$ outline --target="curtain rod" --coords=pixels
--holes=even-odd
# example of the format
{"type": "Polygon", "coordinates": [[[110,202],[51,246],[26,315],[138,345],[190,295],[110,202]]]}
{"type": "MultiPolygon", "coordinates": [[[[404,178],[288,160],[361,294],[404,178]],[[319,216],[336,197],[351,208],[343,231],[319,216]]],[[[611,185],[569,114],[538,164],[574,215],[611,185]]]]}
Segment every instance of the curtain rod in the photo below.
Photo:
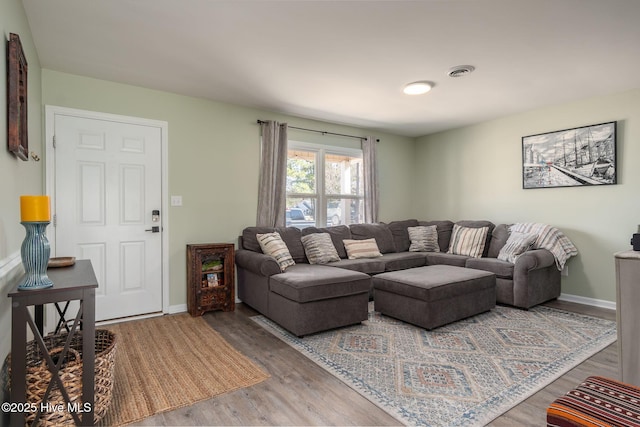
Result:
{"type": "MultiPolygon", "coordinates": [[[[359,139],[362,140],[368,139],[366,137],[362,137],[358,136],[343,134],[330,132],[318,130],[304,128],[291,126],[288,126],[289,128],[294,129],[305,131],[320,133],[323,135],[331,135],[340,136],[359,139]]],[[[267,122],[259,119],[258,118],[257,123],[258,124],[266,123],[267,122]]],[[[376,139],[376,142],[379,142],[379,139],[376,139]]]]}

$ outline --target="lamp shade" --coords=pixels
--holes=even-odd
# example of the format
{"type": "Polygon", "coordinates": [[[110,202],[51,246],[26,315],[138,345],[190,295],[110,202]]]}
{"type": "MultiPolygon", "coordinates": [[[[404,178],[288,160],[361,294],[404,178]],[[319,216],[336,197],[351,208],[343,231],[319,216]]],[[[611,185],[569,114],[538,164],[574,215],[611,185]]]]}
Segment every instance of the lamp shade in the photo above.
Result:
{"type": "Polygon", "coordinates": [[[24,195],[20,197],[21,222],[49,222],[51,217],[50,212],[50,200],[49,196],[39,195],[24,195]]]}

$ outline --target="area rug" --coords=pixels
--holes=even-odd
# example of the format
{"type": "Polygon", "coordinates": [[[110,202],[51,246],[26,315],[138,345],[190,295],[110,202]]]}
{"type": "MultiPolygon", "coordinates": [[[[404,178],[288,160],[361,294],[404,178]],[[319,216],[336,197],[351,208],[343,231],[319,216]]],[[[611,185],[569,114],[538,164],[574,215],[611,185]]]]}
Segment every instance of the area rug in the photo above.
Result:
{"type": "Polygon", "coordinates": [[[194,318],[187,314],[179,314],[117,324],[103,327],[115,332],[117,343],[113,397],[111,406],[99,425],[123,425],[138,421],[155,414],[175,409],[258,383],[270,377],[251,361],[232,347],[200,317],[194,318]]]}
{"type": "Polygon", "coordinates": [[[541,389],[566,372],[616,340],[616,322],[539,306],[527,311],[502,306],[498,306],[489,312],[430,331],[395,320],[370,310],[369,319],[361,324],[299,338],[294,336],[263,316],[252,317],[254,321],[334,375],[402,423],[408,425],[443,426],[482,426],[541,389]]]}

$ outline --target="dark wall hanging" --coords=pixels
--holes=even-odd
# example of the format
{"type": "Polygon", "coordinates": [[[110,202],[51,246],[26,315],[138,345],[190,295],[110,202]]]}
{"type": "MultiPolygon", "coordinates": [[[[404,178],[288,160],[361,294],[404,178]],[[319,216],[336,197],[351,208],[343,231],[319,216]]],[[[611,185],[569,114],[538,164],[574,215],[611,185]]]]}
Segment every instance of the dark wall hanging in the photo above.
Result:
{"type": "Polygon", "coordinates": [[[22,47],[19,36],[16,34],[10,33],[7,49],[8,55],[7,65],[8,69],[7,94],[8,122],[8,149],[18,157],[23,160],[28,161],[28,145],[27,104],[27,62],[22,47]]]}
{"type": "Polygon", "coordinates": [[[616,184],[616,121],[522,137],[522,155],[523,163],[522,167],[523,189],[616,184]]]}

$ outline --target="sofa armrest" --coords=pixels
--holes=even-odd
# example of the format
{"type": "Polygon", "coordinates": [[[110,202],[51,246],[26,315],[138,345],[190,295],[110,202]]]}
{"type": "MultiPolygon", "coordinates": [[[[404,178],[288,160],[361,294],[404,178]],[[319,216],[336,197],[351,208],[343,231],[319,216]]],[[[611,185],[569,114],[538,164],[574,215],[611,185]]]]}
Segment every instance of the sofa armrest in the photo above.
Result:
{"type": "Polygon", "coordinates": [[[281,273],[280,267],[276,260],[271,256],[245,249],[238,249],[235,254],[235,260],[236,264],[239,268],[243,268],[257,274],[259,274],[267,277],[272,275],[281,273]]]}
{"type": "Polygon", "coordinates": [[[561,291],[561,280],[560,273],[555,264],[554,256],[546,249],[529,250],[519,257],[514,264],[513,281],[513,305],[519,307],[527,309],[531,307],[559,296],[561,291]]]}
{"type": "Polygon", "coordinates": [[[545,249],[536,249],[527,251],[516,259],[514,267],[514,276],[517,271],[529,271],[555,265],[555,260],[551,252],[545,249]]]}

